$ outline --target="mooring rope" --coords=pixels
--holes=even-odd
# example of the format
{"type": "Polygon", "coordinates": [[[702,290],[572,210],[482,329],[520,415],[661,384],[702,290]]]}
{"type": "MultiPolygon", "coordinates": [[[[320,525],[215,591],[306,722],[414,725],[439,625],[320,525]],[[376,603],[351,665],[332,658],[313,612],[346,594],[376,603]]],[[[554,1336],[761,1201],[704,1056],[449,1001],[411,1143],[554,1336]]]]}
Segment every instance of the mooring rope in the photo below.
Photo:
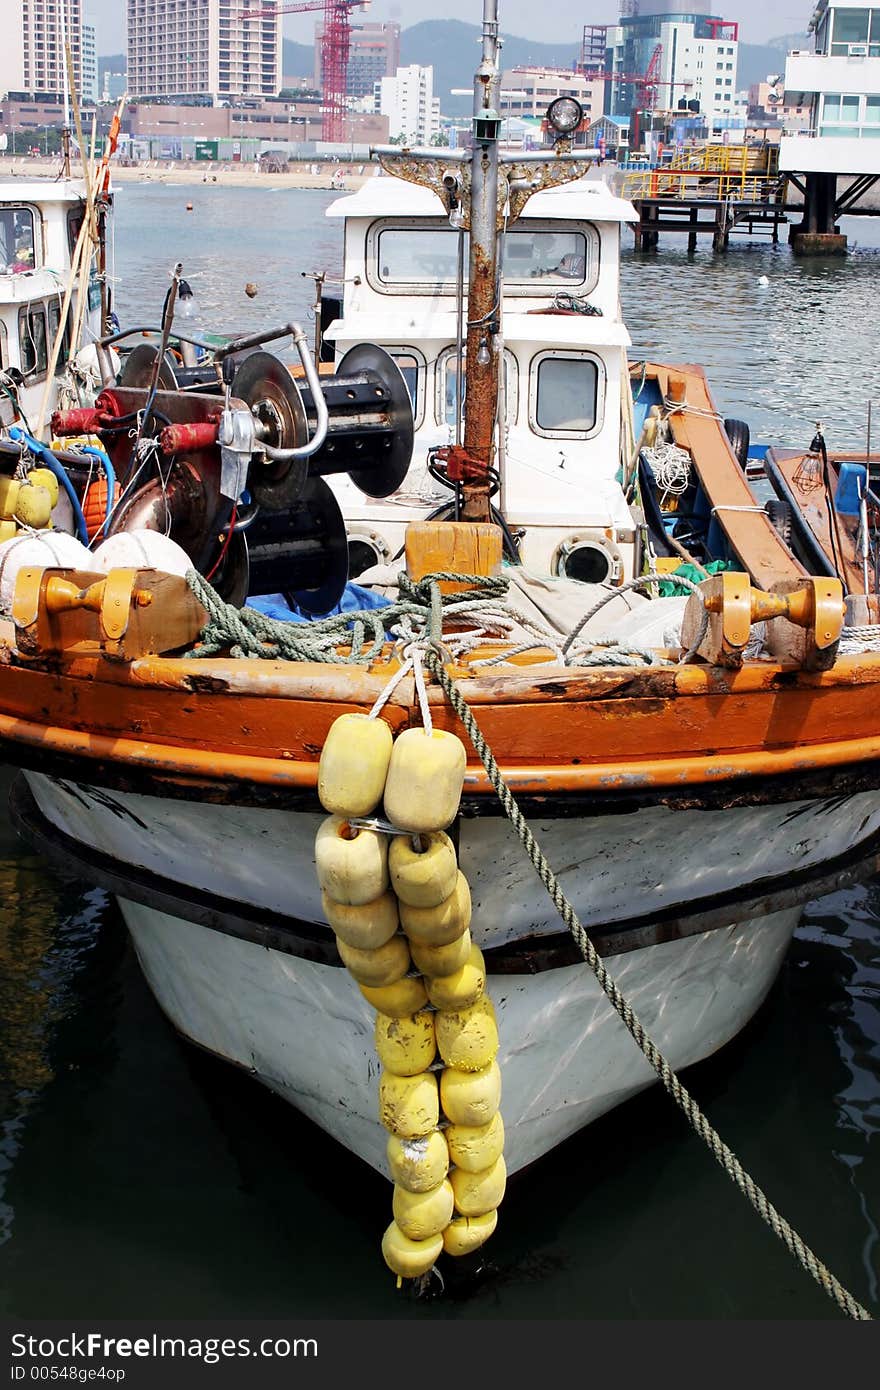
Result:
{"type": "Polygon", "coordinates": [[[648,1034],[602,962],[529,827],[469,707],[445,669],[442,657],[435,649],[427,651],[424,662],[433,673],[463,725],[501,803],[541,881],[609,1001],[668,1092],[731,1179],[786,1247],[850,1319],[873,1320],[872,1315],[846,1290],[771,1203],[709,1121],[648,1034]]]}

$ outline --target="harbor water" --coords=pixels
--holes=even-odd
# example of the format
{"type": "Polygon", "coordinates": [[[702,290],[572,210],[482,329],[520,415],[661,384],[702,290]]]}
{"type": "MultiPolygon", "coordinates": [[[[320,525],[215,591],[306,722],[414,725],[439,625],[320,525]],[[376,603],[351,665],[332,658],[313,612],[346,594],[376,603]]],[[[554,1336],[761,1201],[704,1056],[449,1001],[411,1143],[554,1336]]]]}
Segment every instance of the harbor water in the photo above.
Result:
{"type": "MultiPolygon", "coordinates": [[[[397,1290],[378,1249],[390,1215],[390,1187],[252,1079],[180,1042],[151,998],[113,900],[85,884],[55,875],[18,838],[0,814],[0,1315],[22,1318],[685,1319],[839,1319],[840,1312],[765,1226],[659,1086],[614,1112],[511,1181],[480,1278],[425,1301],[397,1290]]],[[[722,1052],[683,1077],[710,1120],[769,1198],[829,1269],[875,1317],[880,1311],[880,882],[869,882],[808,905],[776,985],[751,1025],[722,1052]]],[[[670,236],[656,253],[636,255],[625,231],[622,306],[633,340],[632,356],[704,364],[721,413],[748,421],[754,440],[804,447],[821,419],[830,445],[863,446],[880,348],[875,292],[880,266],[880,225],[865,218],[843,223],[853,248],[845,260],[795,260],[786,246],[734,239],[725,255],[703,246],[690,255],[670,236]]],[[[340,224],[322,216],[335,194],[265,187],[256,190],[125,183],[117,196],[113,300],[122,323],[156,323],[176,259],[195,292],[194,327],[227,335],[308,318],[314,271],[326,271],[328,292],[341,264],[340,224]]],[[[1,804],[15,773],[0,769],[1,804]]]]}

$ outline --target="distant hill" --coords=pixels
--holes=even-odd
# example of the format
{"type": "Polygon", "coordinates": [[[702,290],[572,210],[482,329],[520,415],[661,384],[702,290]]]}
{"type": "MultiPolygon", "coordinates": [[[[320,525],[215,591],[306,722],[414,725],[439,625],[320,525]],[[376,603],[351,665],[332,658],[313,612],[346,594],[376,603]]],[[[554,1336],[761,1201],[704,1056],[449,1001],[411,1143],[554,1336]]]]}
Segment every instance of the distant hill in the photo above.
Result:
{"type": "Polygon", "coordinates": [[[806,34],[795,33],[768,40],[767,44],[759,45],[740,43],[739,48],[737,84],[742,89],[765,80],[770,75],[784,73],[786,54],[793,49],[812,48],[812,37],[806,34]]]}
{"type": "MultiPolygon", "coordinates": [[[[449,95],[453,88],[472,88],[474,71],[479,64],[481,27],[457,20],[429,20],[414,25],[401,32],[401,64],[432,65],[434,70],[434,94],[439,97],[442,113],[450,115],[465,114],[471,110],[472,100],[469,96],[453,97],[449,95]]],[[[512,35],[502,35],[503,42],[501,61],[503,70],[526,65],[572,68],[579,59],[580,41],[575,36],[570,43],[545,43],[512,35]]]]}
{"type": "Polygon", "coordinates": [[[103,77],[105,71],[120,73],[124,73],[126,70],[127,58],[125,53],[119,53],[118,54],[108,55],[98,57],[98,63],[99,85],[101,84],[103,77]]]}
{"type": "Polygon", "coordinates": [[[285,77],[308,77],[310,86],[313,78],[314,68],[314,46],[303,44],[284,38],[282,54],[282,72],[285,77]]]}

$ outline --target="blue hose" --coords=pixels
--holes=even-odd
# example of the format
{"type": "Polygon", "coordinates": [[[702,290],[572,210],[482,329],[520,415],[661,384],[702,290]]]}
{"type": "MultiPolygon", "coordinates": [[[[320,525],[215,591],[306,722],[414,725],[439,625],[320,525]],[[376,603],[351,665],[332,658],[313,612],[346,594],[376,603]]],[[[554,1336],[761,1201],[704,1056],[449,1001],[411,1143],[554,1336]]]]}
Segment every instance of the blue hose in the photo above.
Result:
{"type": "Polygon", "coordinates": [[[52,450],[31,436],[17,425],[9,429],[9,437],[18,442],[23,442],[31,454],[40,459],[53,473],[64,488],[72,505],[78,536],[82,543],[88,547],[89,538],[81,505],[65,469],[52,450]]]}
{"type": "Polygon", "coordinates": [[[99,534],[105,533],[111,519],[114,506],[114,494],[116,482],[115,473],[108,455],[101,449],[91,446],[83,446],[82,452],[93,456],[98,459],[104,469],[107,487],[105,519],[100,529],[99,534]]]}

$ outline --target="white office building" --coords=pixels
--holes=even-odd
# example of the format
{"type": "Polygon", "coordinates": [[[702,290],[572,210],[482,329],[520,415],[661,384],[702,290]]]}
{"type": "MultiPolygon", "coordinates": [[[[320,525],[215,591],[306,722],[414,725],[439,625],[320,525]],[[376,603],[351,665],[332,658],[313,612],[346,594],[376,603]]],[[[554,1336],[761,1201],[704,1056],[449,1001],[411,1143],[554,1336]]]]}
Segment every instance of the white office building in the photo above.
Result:
{"type": "Polygon", "coordinates": [[[394,76],[385,76],[375,84],[377,111],[389,119],[389,139],[394,140],[401,138],[408,145],[428,145],[440,129],[440,101],[433,94],[433,67],[412,66],[398,67],[394,76]]]}
{"type": "Polygon", "coordinates": [[[223,96],[276,96],[282,79],[282,17],[285,7],[277,0],[262,0],[258,7],[253,0],[128,0],[128,90],[133,97],[202,95],[223,96]],[[266,12],[244,20],[243,14],[256,8],[266,12]]]}
{"type": "Polygon", "coordinates": [[[780,168],[801,173],[880,174],[880,9],[840,1],[818,0],[808,27],[814,35],[814,50],[791,52],[786,59],[784,104],[808,105],[810,113],[808,139],[796,134],[783,136],[780,146],[780,168]]]}

